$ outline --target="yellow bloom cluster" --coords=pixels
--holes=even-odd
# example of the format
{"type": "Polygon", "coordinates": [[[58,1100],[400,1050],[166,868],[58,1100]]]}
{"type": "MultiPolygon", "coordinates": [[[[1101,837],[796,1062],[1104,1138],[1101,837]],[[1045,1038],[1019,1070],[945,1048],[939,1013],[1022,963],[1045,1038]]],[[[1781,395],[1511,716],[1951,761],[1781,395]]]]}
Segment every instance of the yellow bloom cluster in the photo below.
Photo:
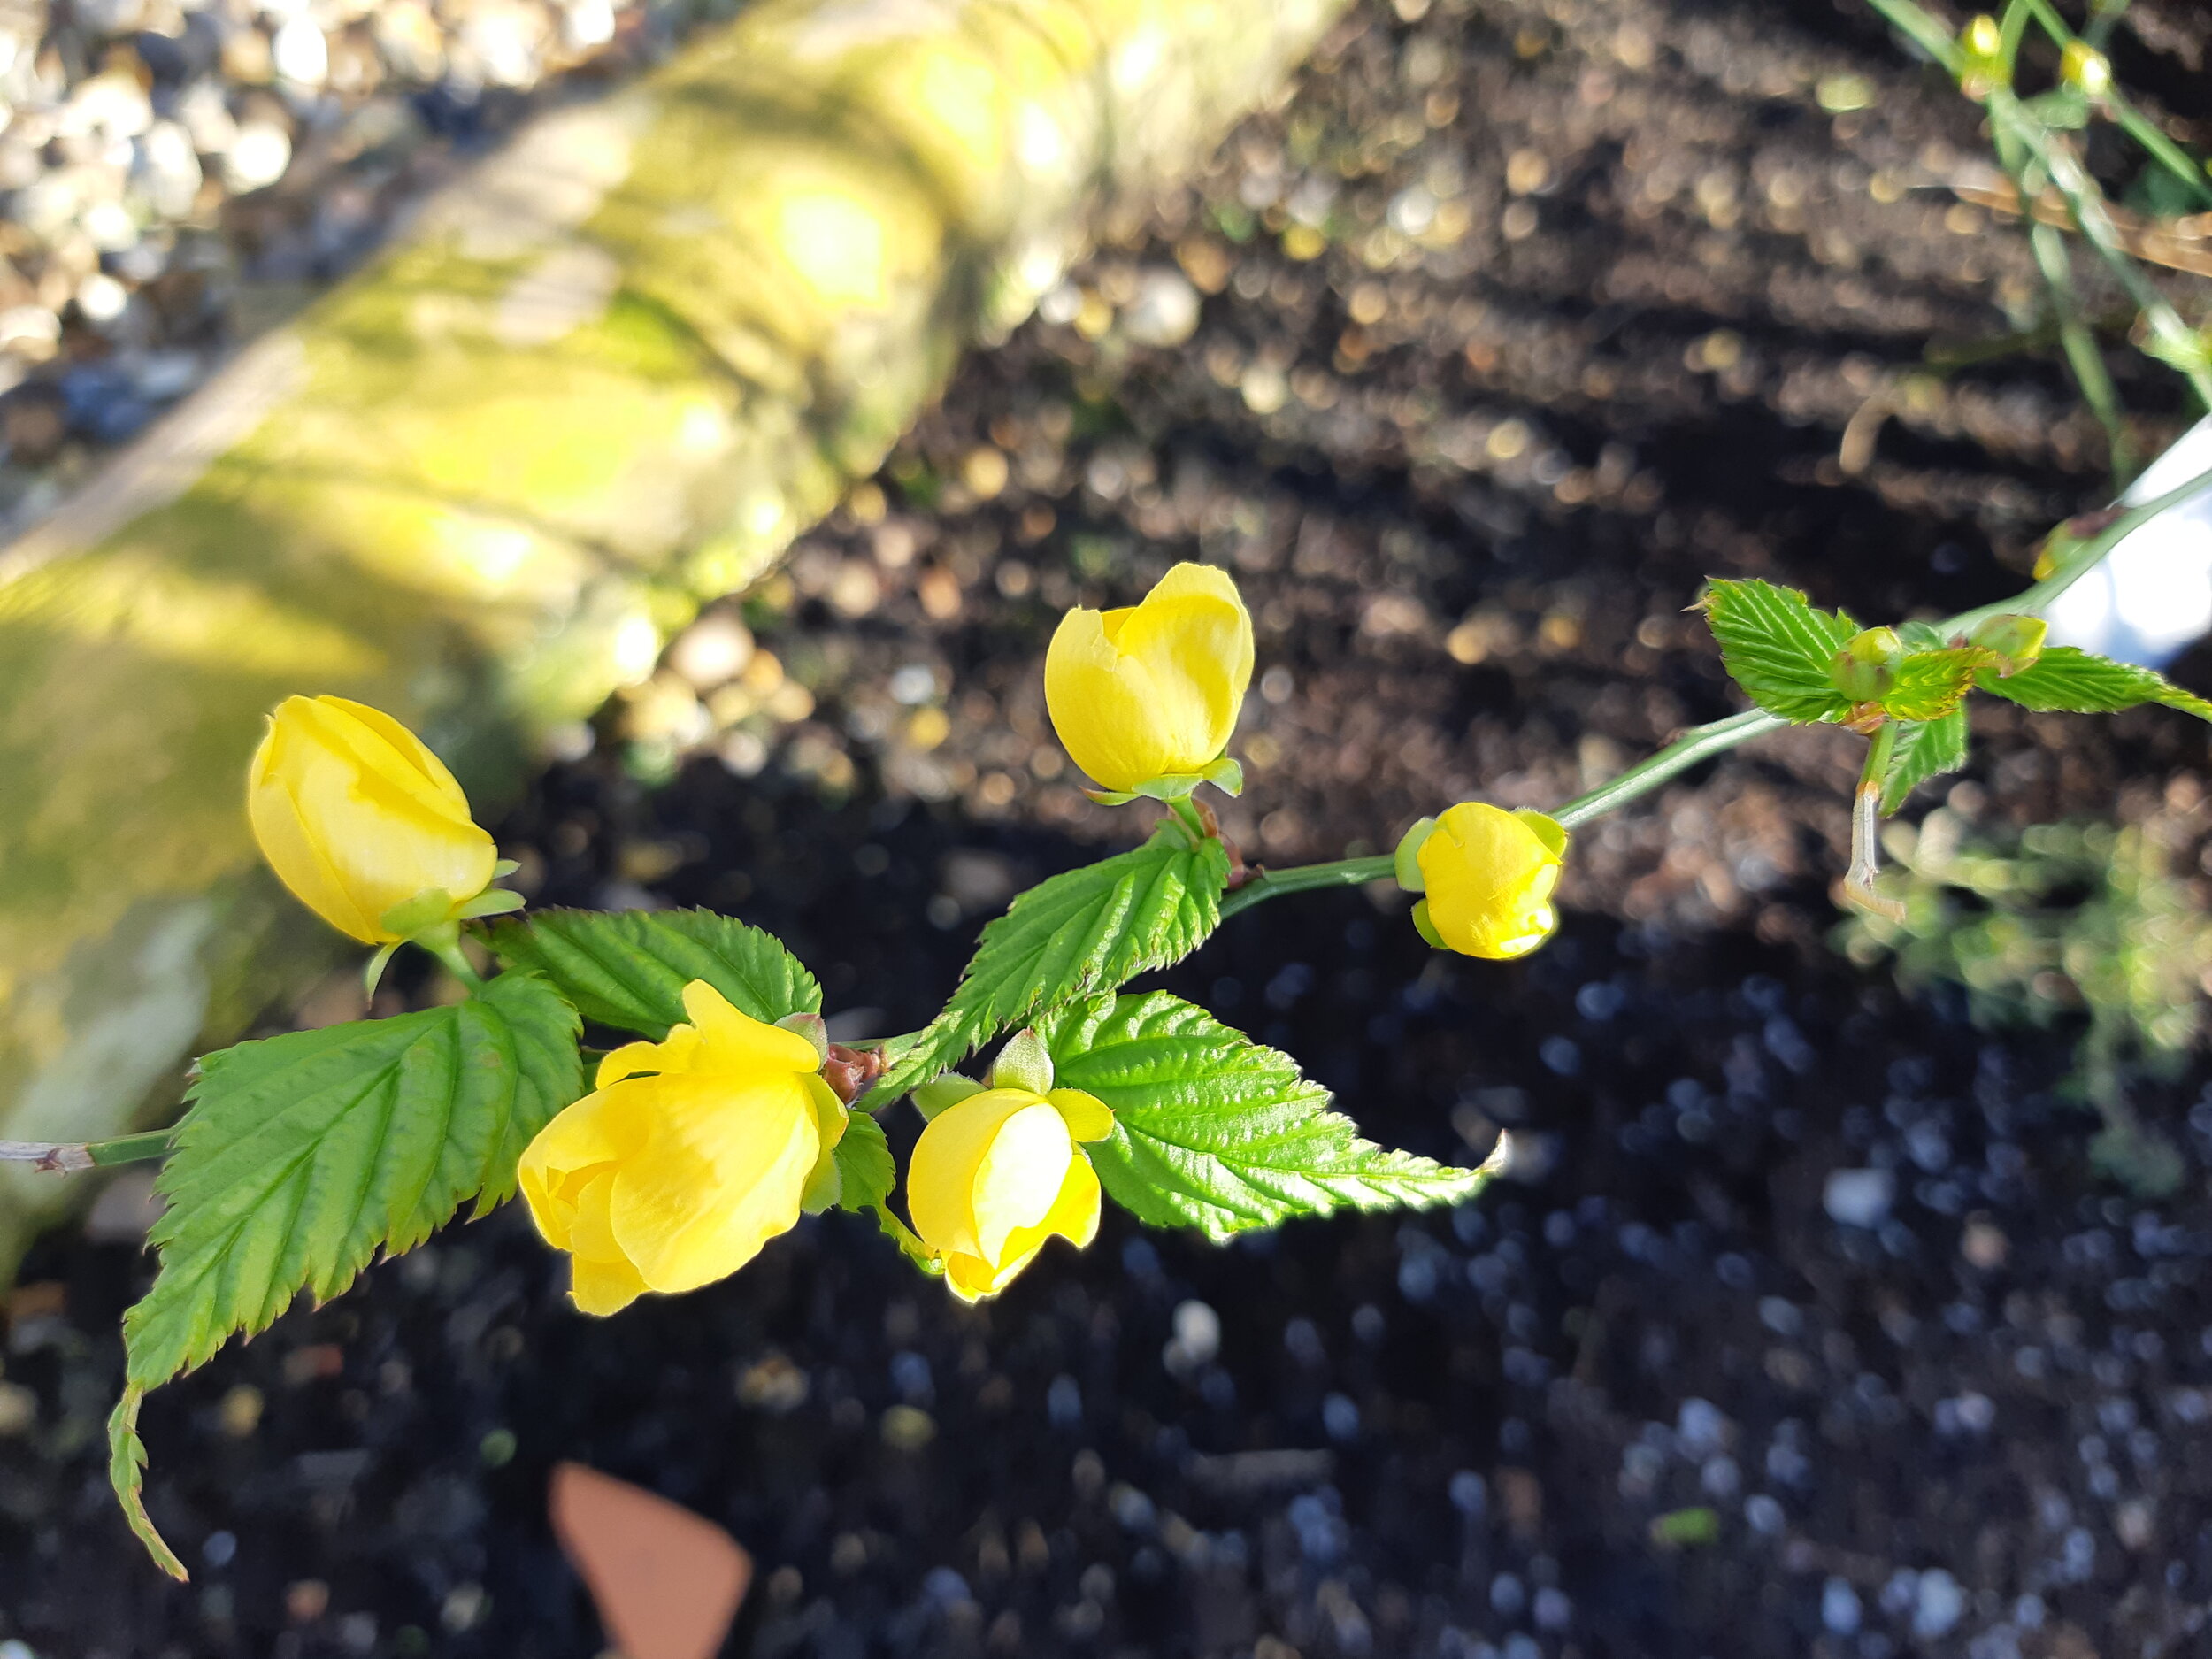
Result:
{"type": "MultiPolygon", "coordinates": [[[[818,1034],[753,1018],[703,979],[683,991],[687,1018],[658,1042],[631,1042],[603,1058],[591,1093],[557,1114],[520,1158],[519,1189],[547,1242],[572,1257],[572,1298],[584,1312],[611,1315],[646,1292],[685,1292],[735,1272],[807,1211],[835,1202],[841,1187],[835,1152],[850,1120],[848,1104],[824,1077],[826,1048],[818,1034]]],[[[521,902],[489,884],[504,868],[450,772],[389,715],[338,697],[290,697],[276,711],[250,772],[249,816],[269,864],[301,901],[355,940],[388,948],[411,938],[454,956],[457,922],[521,902]]],[[[1226,751],[1253,669],[1253,625],[1234,584],[1221,570],[1182,563],[1133,608],[1071,611],[1053,636],[1045,666],[1046,701],[1071,757],[1117,802],[1143,794],[1169,802],[1197,834],[1202,820],[1179,803],[1202,781],[1235,791],[1241,779],[1226,751]]],[[[1055,1236],[1085,1247],[1100,1224],[1101,1183],[1084,1146],[1115,1133],[1114,1114],[1093,1094],[1055,1086],[1050,1058],[1033,1032],[1008,1042],[987,1085],[948,1076],[915,1092],[926,1120],[905,1178],[910,1248],[941,1270],[953,1294],[971,1302],[1002,1292],[1055,1236]]],[[[1409,832],[1395,858],[1401,885],[1421,895],[1413,920],[1432,944],[1481,957],[1514,958],[1539,947],[1557,926],[1550,899],[1568,847],[1566,831],[1544,814],[1463,802],[1409,832]]]]}

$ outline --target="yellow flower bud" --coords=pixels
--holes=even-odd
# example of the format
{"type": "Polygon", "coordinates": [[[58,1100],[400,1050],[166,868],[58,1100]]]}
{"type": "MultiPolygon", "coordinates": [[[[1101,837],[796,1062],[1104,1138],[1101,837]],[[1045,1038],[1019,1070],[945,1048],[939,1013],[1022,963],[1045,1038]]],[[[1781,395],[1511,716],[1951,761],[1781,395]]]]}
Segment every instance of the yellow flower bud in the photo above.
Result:
{"type": "Polygon", "coordinates": [[[1003,1289],[1055,1233],[1086,1247],[1096,1233],[1101,1207],[1101,1185],[1079,1142],[1102,1139],[1112,1132],[1112,1112],[1094,1097],[1078,1090],[1056,1088],[1044,1095],[1016,1087],[982,1090],[944,1108],[931,1119],[914,1148],[907,1177],[908,1206],[917,1233],[945,1267],[947,1284],[962,1300],[972,1302],[1003,1289]]]}
{"type": "Polygon", "coordinates": [[[1049,645],[1045,669],[1047,705],[1059,738],[1078,766],[1108,791],[1125,795],[1140,793],[1185,794],[1210,771],[1216,781],[1230,787],[1233,769],[1218,766],[1240,712],[1255,660],[1251,620],[1229,575],[1217,568],[1186,562],[1171,567],[1138,606],[1102,611],[1079,607],[1065,614],[1049,645]]]}
{"type": "Polygon", "coordinates": [[[1461,803],[1441,815],[1415,853],[1426,897],[1416,907],[1416,923],[1432,942],[1470,956],[1507,960],[1527,954],[1541,945],[1557,926],[1551,901],[1569,840],[1566,832],[1550,818],[1526,809],[1511,812],[1484,803],[1461,803]]]}
{"type": "Polygon", "coordinates": [[[279,706],[250,766],[248,797],[250,825],[265,857],[294,895],[337,929],[366,944],[388,944],[449,918],[485,890],[495,876],[497,853],[491,837],[472,821],[465,795],[444,764],[403,726],[380,711],[336,696],[292,696],[279,706]],[[399,928],[388,925],[386,917],[403,905],[399,928]]]}
{"type": "Polygon", "coordinates": [[[818,1075],[819,1056],[805,1034],[752,1019],[703,981],[692,981],[682,995],[691,1022],[674,1025],[662,1043],[634,1042],[606,1055],[598,1070],[595,1092],[562,1110],[536,1134],[519,1162],[519,1187],[541,1233],[552,1247],[572,1254],[572,1298],[587,1314],[611,1315],[644,1292],[687,1292],[733,1273],[795,1223],[810,1192],[835,1180],[832,1151],[847,1126],[847,1110],[818,1075]]]}
{"type": "Polygon", "coordinates": [[[2101,98],[2110,91],[2112,81],[2110,64],[2106,56],[2084,41],[2075,40],[2066,44],[2061,57],[2060,77],[2063,83],[2078,89],[2090,98],[2101,98]]]}

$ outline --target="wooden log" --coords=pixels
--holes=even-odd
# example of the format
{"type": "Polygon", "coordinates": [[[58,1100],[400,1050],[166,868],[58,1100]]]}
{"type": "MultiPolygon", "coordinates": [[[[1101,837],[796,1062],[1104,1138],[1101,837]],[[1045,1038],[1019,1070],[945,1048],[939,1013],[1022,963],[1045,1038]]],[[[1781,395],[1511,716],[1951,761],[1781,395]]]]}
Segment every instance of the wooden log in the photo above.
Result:
{"type": "MultiPolygon", "coordinates": [[[[1282,81],[1343,0],[767,0],[628,89],[549,114],[421,213],[402,244],[238,359],[50,522],[0,554],[0,1138],[77,1142],[174,1106],[190,1053],[235,1036],[272,998],[338,961],[340,942],[282,896],[255,860],[242,808],[243,770],[268,708],[288,693],[332,691],[381,705],[420,729],[488,805],[525,777],[534,738],[649,670],[664,637],[706,597],[742,588],[879,460],[969,343],[1010,327],[1058,277],[1102,197],[1168,180],[1282,81]]],[[[0,1170],[0,1273],[67,1184],[18,1166],[0,1170]]]]}

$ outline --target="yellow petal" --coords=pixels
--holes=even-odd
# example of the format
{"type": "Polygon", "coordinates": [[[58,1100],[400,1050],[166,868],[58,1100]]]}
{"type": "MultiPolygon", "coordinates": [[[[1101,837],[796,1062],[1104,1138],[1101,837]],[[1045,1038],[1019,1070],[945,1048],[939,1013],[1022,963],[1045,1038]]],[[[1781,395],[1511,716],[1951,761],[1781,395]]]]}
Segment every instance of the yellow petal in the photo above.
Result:
{"type": "Polygon", "coordinates": [[[1070,1162],[1077,1156],[1064,1118],[1048,1103],[1032,1095],[1031,1102],[1006,1117],[977,1169],[972,1187],[973,1234],[979,1254],[992,1261],[1002,1261],[1009,1254],[1010,1239],[1043,1223],[1064,1183],[1070,1162]]]}
{"type": "Polygon", "coordinates": [[[962,1301],[972,1303],[995,1292],[1000,1281],[998,1270],[978,1256],[963,1253],[944,1257],[945,1281],[949,1288],[962,1301]]]}
{"type": "Polygon", "coordinates": [[[1123,656],[1106,634],[1100,611],[1079,608],[1065,614],[1048,645],[1044,676],[1048,712],[1058,737],[1079,769],[1106,788],[1125,791],[1174,769],[1175,756],[1158,718],[1159,700],[1145,664],[1123,656]]]}
{"type": "Polygon", "coordinates": [[[604,1092],[625,1096],[648,1121],[645,1143],[619,1166],[610,1211],[614,1239],[651,1289],[673,1292],[691,1289],[726,1276],[749,1262],[767,1240],[796,1225],[805,1183],[819,1152],[819,1136],[811,1095],[799,1077],[788,1072],[759,1079],[695,1073],[629,1079],[604,1092]]]}
{"type": "Polygon", "coordinates": [[[354,747],[365,764],[420,801],[425,807],[461,823],[473,821],[465,794],[449,769],[412,732],[385,712],[365,704],[328,695],[311,700],[324,710],[348,716],[367,731],[354,738],[354,747]]]}
{"type": "Polygon", "coordinates": [[[703,1072],[752,1072],[762,1071],[818,1072],[823,1062],[810,1041],[800,1033],[756,1019],[733,1006],[718,990],[704,980],[692,980],[685,988],[682,998],[692,1025],[699,1033],[699,1048],[687,1068],[703,1072]]]}
{"type": "Polygon", "coordinates": [[[1171,568],[1123,625],[1114,643],[1122,653],[1144,661],[1171,717],[1172,740],[1184,761],[1176,771],[1195,771],[1219,755],[1232,734],[1254,666],[1252,623],[1230,578],[1217,568],[1186,562],[1171,568]]]}
{"type": "Polygon", "coordinates": [[[523,1152],[518,1169],[519,1188],[541,1232],[556,1248],[571,1249],[579,1177],[610,1167],[642,1142],[642,1125],[619,1098],[603,1092],[589,1094],[560,1111],[541,1129],[523,1152]]]}
{"type": "Polygon", "coordinates": [[[917,1233],[932,1249],[942,1256],[982,1253],[977,1233],[974,1197],[977,1176],[1002,1126],[1012,1115],[1038,1103],[1038,1097],[1025,1090],[1008,1088],[980,1091],[944,1109],[925,1126],[910,1160],[907,1175],[908,1210],[917,1233]]]}
{"type": "Polygon", "coordinates": [[[1115,1120],[1112,1111],[1094,1095],[1083,1091],[1071,1088],[1055,1088],[1046,1097],[1061,1113],[1073,1139],[1084,1142],[1103,1140],[1112,1133],[1115,1120]]]}
{"type": "Polygon", "coordinates": [[[623,1256],[614,1238],[611,1223],[611,1204],[617,1177],[614,1165],[598,1165],[576,1191],[571,1297],[582,1312],[603,1317],[618,1310],[649,1287],[636,1268],[623,1256]]]}
{"type": "Polygon", "coordinates": [[[622,1045],[603,1056],[596,1073],[595,1086],[602,1088],[618,1080],[642,1073],[682,1072],[691,1071],[700,1040],[695,1027],[680,1023],[672,1027],[666,1039],[658,1043],[641,1041],[622,1045]]]}
{"type": "Polygon", "coordinates": [[[295,897],[336,929],[364,943],[383,943],[382,933],[372,918],[364,915],[333,864],[309,833],[298,803],[277,766],[284,741],[273,725],[256,754],[250,772],[248,802],[250,824],[265,859],[295,897]]]}
{"type": "Polygon", "coordinates": [[[1080,1248],[1094,1239],[1101,1212],[1101,1192],[1096,1175],[1087,1158],[1078,1153],[1071,1159],[1053,1202],[1040,1222],[1011,1232],[995,1259],[965,1252],[945,1258],[947,1283],[964,1301],[972,1302],[1000,1292],[1026,1268],[1053,1235],[1065,1237],[1080,1248]]]}
{"type": "Polygon", "coordinates": [[[603,1260],[578,1256],[571,1258],[572,1299],[580,1312],[603,1317],[620,1310],[649,1288],[633,1266],[619,1258],[603,1260]]]}

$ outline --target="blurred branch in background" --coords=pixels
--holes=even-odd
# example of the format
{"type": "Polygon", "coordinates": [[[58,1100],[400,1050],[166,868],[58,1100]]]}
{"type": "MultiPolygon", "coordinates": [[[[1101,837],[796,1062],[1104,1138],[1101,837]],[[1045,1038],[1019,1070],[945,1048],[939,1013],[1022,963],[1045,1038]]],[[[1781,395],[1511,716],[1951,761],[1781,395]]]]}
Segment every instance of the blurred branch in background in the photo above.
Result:
{"type": "MultiPolygon", "coordinates": [[[[492,800],[528,764],[531,740],[650,672],[664,636],[708,597],[743,586],[878,462],[968,344],[1018,321],[1079,249],[1090,208],[1171,178],[1279,82],[1340,9],[1337,0],[1041,0],[879,8],[772,0],[612,96],[552,112],[419,216],[408,242],[249,351],[67,508],[0,556],[0,1137],[63,1143],[100,1140],[125,1126],[199,1039],[221,1042],[325,956],[326,944],[288,921],[255,870],[236,787],[266,710],[290,692],[339,692],[412,721],[492,800]]],[[[0,1270],[53,1189],[0,1170],[0,1270]]]]}
{"type": "Polygon", "coordinates": [[[2144,267],[2146,261],[2193,271],[2201,264],[2196,220],[2177,215],[2129,213],[2113,204],[2084,160],[2076,135],[2104,121],[2137,146],[2167,203],[2189,211],[2212,206],[2212,183],[2202,166],[2116,84],[2102,47],[2125,4],[2093,4],[2085,34],[2077,34],[2050,0],[2008,0],[1999,16],[1978,15],[1956,34],[1915,0],[1868,0],[1872,7],[1957,81],[1962,95],[1985,105],[1993,151],[2010,188],[1962,180],[1960,196],[2016,213],[2028,204],[2030,242],[2051,315],[2051,333],[2085,401],[2106,431],[2116,488],[2131,480],[2141,458],[2093,325],[2082,308],[2065,230],[2085,240],[2127,297],[2142,350],[2184,377],[2200,409],[2212,409],[2212,345],[2200,328],[2190,326],[2144,267]],[[2051,84],[2027,96],[2019,88],[2030,41],[2053,49],[2053,61],[2034,69],[2051,84]]]}
{"type": "Polygon", "coordinates": [[[2096,1109],[2106,1125],[2092,1150],[2107,1172],[2138,1192],[2162,1195],[2173,1190],[2183,1166],[2172,1147],[2139,1121],[2132,1098],[2141,1080],[2170,1082],[2181,1074],[2202,1026],[2207,975],[2212,975],[2212,926],[2191,885],[2171,874],[2168,840],[2175,826],[2156,816],[2143,826],[2071,823],[2034,826],[2015,835],[1977,834],[1955,811],[1939,808],[1918,826],[1891,825],[1884,844],[1904,873],[1884,885],[1904,902],[1903,920],[1855,915],[1835,931],[1836,944],[1863,967],[1891,959],[1900,985],[1909,991],[1945,984],[1962,990],[1970,1017],[1982,1027],[2078,1025],[2074,1069],[2061,1088],[2096,1109]]]}

